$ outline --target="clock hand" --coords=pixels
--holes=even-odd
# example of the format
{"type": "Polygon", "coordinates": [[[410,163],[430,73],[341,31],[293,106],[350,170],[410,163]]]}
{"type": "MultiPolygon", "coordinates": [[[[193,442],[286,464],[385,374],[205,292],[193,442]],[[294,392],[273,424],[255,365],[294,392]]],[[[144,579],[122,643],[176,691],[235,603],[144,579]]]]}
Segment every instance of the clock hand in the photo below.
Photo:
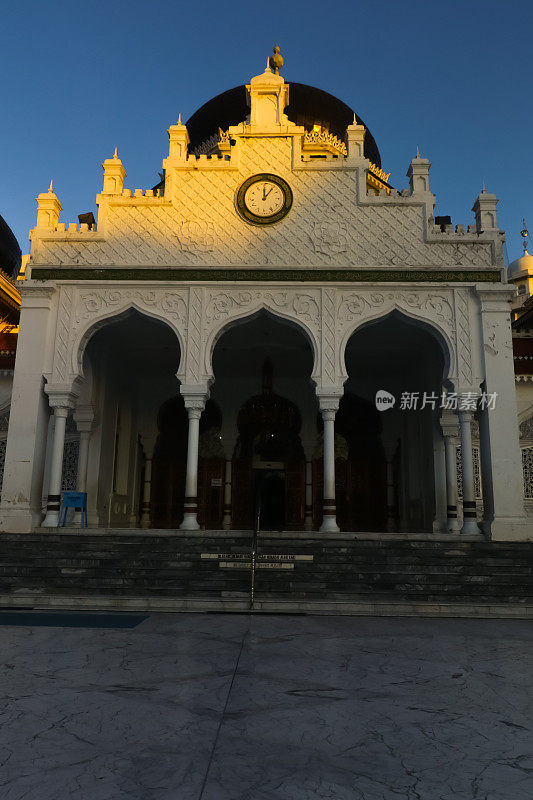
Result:
{"type": "Polygon", "coordinates": [[[264,188],[264,193],[263,197],[264,201],[272,191],[273,189],[273,187],[271,187],[268,192],[267,191],[265,195],[265,190],[264,188]]]}

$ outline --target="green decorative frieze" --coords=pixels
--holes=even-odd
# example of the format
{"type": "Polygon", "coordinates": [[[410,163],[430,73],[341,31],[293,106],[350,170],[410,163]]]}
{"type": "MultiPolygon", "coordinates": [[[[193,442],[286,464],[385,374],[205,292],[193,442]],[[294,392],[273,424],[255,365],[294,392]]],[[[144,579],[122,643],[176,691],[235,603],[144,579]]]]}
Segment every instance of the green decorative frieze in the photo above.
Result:
{"type": "Polygon", "coordinates": [[[445,283],[452,282],[497,283],[501,281],[501,271],[496,269],[486,270],[421,270],[375,269],[371,270],[319,269],[245,269],[203,268],[199,269],[183,268],[136,268],[128,269],[106,268],[79,268],[35,267],[31,273],[32,279],[39,280],[100,281],[161,281],[194,282],[218,281],[235,283],[244,281],[263,282],[310,282],[327,283],[360,282],[420,282],[445,283]]]}

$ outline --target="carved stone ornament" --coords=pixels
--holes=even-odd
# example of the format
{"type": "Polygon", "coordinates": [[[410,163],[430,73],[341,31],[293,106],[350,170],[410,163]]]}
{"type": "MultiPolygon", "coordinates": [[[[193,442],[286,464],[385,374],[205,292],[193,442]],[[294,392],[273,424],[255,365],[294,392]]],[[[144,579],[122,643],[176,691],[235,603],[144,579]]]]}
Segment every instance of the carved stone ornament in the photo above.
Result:
{"type": "Polygon", "coordinates": [[[351,322],[364,315],[368,311],[372,312],[392,305],[421,312],[434,317],[444,323],[449,327],[453,327],[453,312],[450,300],[442,295],[435,294],[428,292],[403,292],[392,291],[388,292],[374,292],[366,294],[348,293],[344,294],[339,307],[338,316],[342,322],[351,322]]]}
{"type": "Polygon", "coordinates": [[[76,323],[95,315],[125,306],[133,302],[148,309],[156,309],[168,316],[185,324],[187,313],[187,306],[184,292],[146,289],[146,290],[123,288],[117,289],[105,288],[81,292],[76,309],[76,323]]]}
{"type": "Polygon", "coordinates": [[[214,226],[210,223],[201,223],[195,220],[182,223],[177,234],[178,243],[182,251],[192,254],[203,254],[211,252],[215,249],[215,237],[214,226]]]}
{"type": "Polygon", "coordinates": [[[327,255],[347,252],[347,234],[346,225],[338,221],[322,221],[315,223],[311,238],[315,252],[327,255]]]}
{"type": "Polygon", "coordinates": [[[280,310],[314,325],[318,325],[320,315],[319,296],[318,291],[306,293],[285,291],[281,290],[257,291],[234,291],[210,292],[207,296],[205,315],[205,322],[209,326],[218,321],[226,319],[247,309],[262,305],[270,306],[271,308],[280,310]]]}
{"type": "Polygon", "coordinates": [[[58,315],[54,353],[53,382],[69,381],[73,364],[82,337],[92,325],[100,319],[104,319],[133,307],[146,312],[148,316],[155,313],[158,317],[165,318],[179,330],[184,331],[187,324],[188,302],[188,290],[155,289],[128,287],[108,287],[76,288],[67,286],[61,288],[58,309],[58,315]]]}
{"type": "Polygon", "coordinates": [[[521,423],[519,427],[519,435],[520,439],[533,440],[533,417],[531,417],[521,423]]]}

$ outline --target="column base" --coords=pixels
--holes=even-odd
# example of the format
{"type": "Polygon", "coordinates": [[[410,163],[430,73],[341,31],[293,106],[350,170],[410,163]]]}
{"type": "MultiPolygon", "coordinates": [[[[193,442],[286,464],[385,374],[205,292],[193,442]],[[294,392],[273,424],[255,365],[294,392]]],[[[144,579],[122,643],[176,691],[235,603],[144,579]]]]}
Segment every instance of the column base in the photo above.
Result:
{"type": "Polygon", "coordinates": [[[496,517],[492,522],[490,526],[490,536],[493,541],[533,541],[533,518],[523,517],[496,517]]]}
{"type": "Polygon", "coordinates": [[[340,532],[340,528],[337,524],[335,516],[328,516],[330,515],[324,517],[322,524],[319,531],[323,533],[335,533],[340,532]]]}
{"type": "Polygon", "coordinates": [[[196,512],[185,512],[183,520],[179,528],[181,530],[200,530],[200,525],[198,524],[196,512]]]}
{"type": "Polygon", "coordinates": [[[40,525],[43,527],[58,527],[59,519],[59,511],[48,511],[45,518],[40,525]]]}
{"type": "Polygon", "coordinates": [[[143,514],[140,521],[140,527],[144,529],[146,529],[150,528],[150,519],[149,515],[147,515],[143,514]]]}
{"type": "Polygon", "coordinates": [[[480,534],[480,528],[477,519],[471,518],[467,518],[463,520],[463,524],[461,530],[461,534],[480,534]]]}

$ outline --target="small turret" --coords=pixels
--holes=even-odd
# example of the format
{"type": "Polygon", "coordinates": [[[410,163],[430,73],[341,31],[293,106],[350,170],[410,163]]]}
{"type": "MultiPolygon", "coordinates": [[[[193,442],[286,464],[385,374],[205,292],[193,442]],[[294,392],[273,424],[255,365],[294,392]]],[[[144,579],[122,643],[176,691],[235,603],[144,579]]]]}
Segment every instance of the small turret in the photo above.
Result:
{"type": "Polygon", "coordinates": [[[488,233],[498,231],[496,208],[498,201],[496,195],[487,192],[484,183],[483,187],[473,206],[472,210],[475,214],[476,228],[477,233],[488,233]]]}
{"type": "Polygon", "coordinates": [[[107,159],[103,162],[104,178],[102,194],[112,194],[121,195],[123,191],[124,181],[126,174],[122,163],[118,156],[116,147],[113,158],[107,159]]]}
{"type": "Polygon", "coordinates": [[[170,126],[168,130],[169,140],[169,159],[182,161],[186,161],[187,157],[187,150],[190,140],[186,126],[182,122],[180,113],[177,124],[170,126]]]}
{"type": "Polygon", "coordinates": [[[264,72],[252,78],[246,87],[248,94],[248,101],[250,105],[250,125],[258,131],[268,132],[278,129],[283,125],[289,124],[287,118],[283,112],[289,101],[289,87],[279,73],[279,68],[283,63],[283,59],[279,54],[279,48],[275,47],[273,56],[269,59],[264,72]],[[275,73],[270,69],[274,63],[275,73]]]}
{"type": "Polygon", "coordinates": [[[412,196],[430,195],[429,184],[429,173],[431,165],[429,160],[421,157],[417,146],[417,153],[415,157],[411,162],[407,172],[407,176],[410,180],[410,191],[412,196]]]}
{"type": "Polygon", "coordinates": [[[354,116],[353,123],[347,127],[346,131],[348,158],[364,158],[364,142],[366,130],[364,125],[358,124],[355,115],[354,116]]]}
{"type": "Polygon", "coordinates": [[[52,231],[56,229],[59,219],[59,214],[62,209],[61,203],[53,190],[53,181],[51,180],[48,192],[42,193],[36,198],[38,205],[37,219],[36,228],[41,229],[47,229],[52,231]]]}

